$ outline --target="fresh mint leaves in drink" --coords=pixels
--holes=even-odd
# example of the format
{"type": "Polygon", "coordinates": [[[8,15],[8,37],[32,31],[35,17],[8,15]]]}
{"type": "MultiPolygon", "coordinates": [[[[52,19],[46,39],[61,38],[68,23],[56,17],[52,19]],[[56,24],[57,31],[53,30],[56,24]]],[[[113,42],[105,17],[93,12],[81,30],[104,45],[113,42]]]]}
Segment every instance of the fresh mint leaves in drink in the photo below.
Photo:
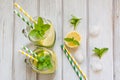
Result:
{"type": "Polygon", "coordinates": [[[77,18],[77,17],[72,15],[72,19],[71,17],[70,22],[74,27],[74,31],[75,30],[77,26],[80,22],[81,18],[77,18]]]}
{"type": "Polygon", "coordinates": [[[80,43],[72,37],[73,38],[64,38],[65,41],[70,42],[71,42],[76,45],[80,45],[80,43]]]}
{"type": "Polygon", "coordinates": [[[40,39],[44,38],[44,35],[46,31],[50,28],[50,25],[45,23],[44,22],[42,18],[40,17],[38,17],[37,23],[38,24],[34,23],[34,29],[30,31],[32,32],[29,33],[30,37],[32,37],[34,39],[40,39]]]}
{"type": "Polygon", "coordinates": [[[37,58],[38,60],[37,67],[39,70],[48,69],[52,68],[51,56],[49,54],[45,54],[44,51],[40,51],[38,54],[37,58]]]}
{"type": "Polygon", "coordinates": [[[105,54],[105,52],[109,51],[108,50],[108,48],[100,48],[102,49],[98,48],[95,47],[93,50],[93,51],[95,54],[96,55],[100,58],[105,54]]]}

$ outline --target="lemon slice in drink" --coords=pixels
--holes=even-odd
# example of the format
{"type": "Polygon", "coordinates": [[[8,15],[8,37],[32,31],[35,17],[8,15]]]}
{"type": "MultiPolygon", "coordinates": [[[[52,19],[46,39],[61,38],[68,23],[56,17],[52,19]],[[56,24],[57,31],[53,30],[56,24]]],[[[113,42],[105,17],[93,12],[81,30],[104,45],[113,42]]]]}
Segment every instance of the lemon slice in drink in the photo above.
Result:
{"type": "MultiPolygon", "coordinates": [[[[65,38],[72,38],[80,44],[81,38],[80,34],[78,32],[74,31],[73,31],[69,33],[68,33],[65,38]]],[[[80,45],[77,45],[72,42],[65,41],[66,46],[67,46],[71,48],[75,48],[79,46],[80,45]]]]}
{"type": "Polygon", "coordinates": [[[49,32],[45,34],[47,34],[45,39],[40,41],[40,44],[46,47],[50,47],[54,45],[55,41],[56,35],[53,25],[51,23],[51,27],[49,31],[47,31],[49,32]]]}

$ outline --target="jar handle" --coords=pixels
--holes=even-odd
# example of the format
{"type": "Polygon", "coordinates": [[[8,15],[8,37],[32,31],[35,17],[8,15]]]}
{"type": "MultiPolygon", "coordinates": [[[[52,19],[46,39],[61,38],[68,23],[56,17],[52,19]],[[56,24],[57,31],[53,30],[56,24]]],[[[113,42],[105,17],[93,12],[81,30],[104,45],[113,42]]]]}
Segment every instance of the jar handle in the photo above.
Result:
{"type": "Polygon", "coordinates": [[[27,58],[25,58],[24,62],[28,65],[29,65],[29,62],[27,58]]]}
{"type": "Polygon", "coordinates": [[[23,35],[27,38],[27,34],[25,29],[22,30],[23,35]]]}

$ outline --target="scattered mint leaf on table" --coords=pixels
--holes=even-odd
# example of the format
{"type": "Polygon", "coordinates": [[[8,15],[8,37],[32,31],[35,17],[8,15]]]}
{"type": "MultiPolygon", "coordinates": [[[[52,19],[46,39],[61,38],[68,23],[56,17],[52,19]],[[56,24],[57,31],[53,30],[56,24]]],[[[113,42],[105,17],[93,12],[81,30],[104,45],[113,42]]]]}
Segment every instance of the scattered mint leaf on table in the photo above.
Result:
{"type": "Polygon", "coordinates": [[[70,22],[74,27],[74,31],[75,30],[77,26],[80,22],[81,18],[77,18],[77,17],[72,15],[72,19],[71,17],[70,22]]]}
{"type": "Polygon", "coordinates": [[[76,45],[80,45],[80,43],[72,37],[73,38],[64,38],[65,41],[70,42],[71,42],[76,45]]]}
{"type": "Polygon", "coordinates": [[[75,39],[73,38],[64,38],[64,40],[68,42],[71,42],[75,39]]]}
{"type": "Polygon", "coordinates": [[[76,40],[75,40],[72,42],[76,45],[80,45],[80,43],[76,40]]]}
{"type": "Polygon", "coordinates": [[[102,49],[98,48],[95,47],[93,50],[93,51],[95,54],[96,55],[100,58],[105,54],[105,52],[109,51],[108,50],[108,48],[100,48],[102,49]]]}

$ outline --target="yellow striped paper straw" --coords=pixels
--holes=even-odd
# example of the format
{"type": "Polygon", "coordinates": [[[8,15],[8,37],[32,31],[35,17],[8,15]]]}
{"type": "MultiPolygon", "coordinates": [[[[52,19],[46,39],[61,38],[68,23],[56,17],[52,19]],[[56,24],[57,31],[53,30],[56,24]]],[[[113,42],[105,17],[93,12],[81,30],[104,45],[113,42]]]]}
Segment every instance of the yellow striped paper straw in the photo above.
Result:
{"type": "Polygon", "coordinates": [[[16,3],[14,3],[14,6],[18,8],[22,13],[23,11],[23,14],[29,18],[29,20],[35,23],[37,23],[25,10],[23,10],[23,8],[16,3]]]}
{"type": "Polygon", "coordinates": [[[31,59],[36,60],[34,61],[38,62],[38,60],[32,56],[28,54],[21,50],[18,51],[25,55],[31,59]]]}
{"type": "Polygon", "coordinates": [[[71,55],[70,53],[64,45],[63,48],[64,49],[65,49],[71,58],[78,68],[81,73],[85,79],[86,80],[87,80],[86,74],[84,73],[76,61],[71,55]]]}

